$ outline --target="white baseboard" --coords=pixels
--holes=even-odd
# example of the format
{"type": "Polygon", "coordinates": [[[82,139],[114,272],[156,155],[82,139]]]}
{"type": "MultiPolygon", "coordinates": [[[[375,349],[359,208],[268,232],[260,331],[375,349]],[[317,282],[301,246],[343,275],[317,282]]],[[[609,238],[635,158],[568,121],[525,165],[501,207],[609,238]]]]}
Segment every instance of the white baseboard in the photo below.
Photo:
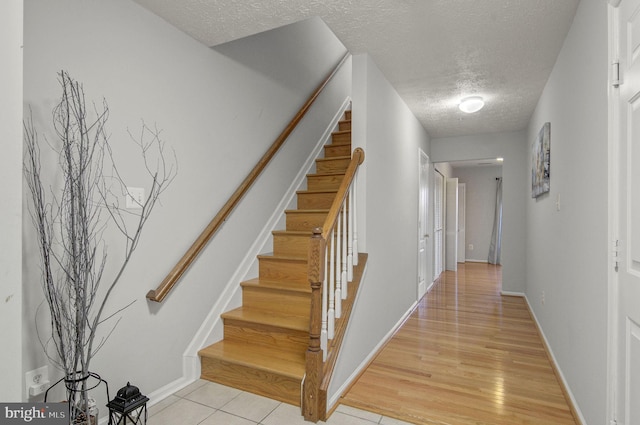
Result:
{"type": "Polygon", "coordinates": [[[567,381],[559,365],[547,338],[528,299],[525,293],[523,296],[539,332],[544,341],[547,351],[548,352],[556,372],[557,372],[566,392],[570,399],[574,409],[579,418],[580,422],[583,424],[587,424],[587,423],[583,415],[567,381]]]}
{"type": "Polygon", "coordinates": [[[465,259],[465,262],[482,263],[488,263],[488,261],[486,260],[469,259],[468,259],[465,259]]]}
{"type": "Polygon", "coordinates": [[[428,286],[425,291],[425,295],[429,293],[433,287],[435,283],[435,280],[431,282],[428,286]]]}
{"type": "Polygon", "coordinates": [[[507,291],[502,290],[501,293],[501,295],[508,296],[513,296],[526,298],[526,297],[525,293],[521,292],[507,291]]]}

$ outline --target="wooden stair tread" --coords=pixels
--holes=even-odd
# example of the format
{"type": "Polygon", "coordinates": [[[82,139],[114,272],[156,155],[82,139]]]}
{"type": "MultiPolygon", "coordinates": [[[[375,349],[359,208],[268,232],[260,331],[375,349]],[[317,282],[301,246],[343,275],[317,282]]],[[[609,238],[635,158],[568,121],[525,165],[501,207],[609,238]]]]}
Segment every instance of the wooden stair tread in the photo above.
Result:
{"type": "Polygon", "coordinates": [[[336,190],[324,189],[318,189],[312,190],[306,189],[308,190],[299,190],[295,193],[300,194],[320,194],[331,193],[336,194],[337,192],[337,188],[336,190]]]}
{"type": "Polygon", "coordinates": [[[309,231],[291,230],[276,230],[272,231],[272,234],[276,235],[282,235],[301,236],[311,236],[313,232],[309,231]]]}
{"type": "Polygon", "coordinates": [[[289,283],[271,280],[267,280],[258,278],[254,278],[241,282],[241,287],[247,287],[262,288],[270,290],[286,291],[307,294],[311,293],[311,286],[293,286],[289,283]]]}
{"type": "Polygon", "coordinates": [[[328,176],[344,176],[345,172],[328,172],[326,173],[313,173],[307,174],[308,178],[309,176],[313,177],[328,176]]]}
{"type": "Polygon", "coordinates": [[[274,310],[253,309],[245,307],[239,307],[221,315],[222,319],[227,319],[240,321],[260,325],[270,326],[298,331],[308,332],[310,316],[298,316],[274,310]]]}
{"type": "Polygon", "coordinates": [[[286,212],[284,213],[294,213],[292,214],[298,213],[302,214],[323,213],[328,213],[330,209],[289,209],[284,211],[286,212]]]}
{"type": "Polygon", "coordinates": [[[266,371],[301,380],[305,372],[305,352],[295,352],[279,350],[269,347],[264,347],[239,341],[222,340],[199,351],[199,355],[204,358],[215,358],[249,367],[266,371]]]}
{"type": "Polygon", "coordinates": [[[256,257],[259,259],[278,260],[282,261],[303,262],[307,262],[307,258],[287,255],[279,255],[271,253],[267,253],[269,254],[260,254],[256,257]]]}
{"type": "Polygon", "coordinates": [[[337,156],[335,157],[330,157],[318,158],[315,160],[319,162],[323,161],[327,161],[344,160],[349,160],[352,158],[349,156],[337,156]]]}
{"type": "Polygon", "coordinates": [[[352,132],[352,130],[340,130],[330,133],[333,135],[338,135],[347,134],[352,132]]]}

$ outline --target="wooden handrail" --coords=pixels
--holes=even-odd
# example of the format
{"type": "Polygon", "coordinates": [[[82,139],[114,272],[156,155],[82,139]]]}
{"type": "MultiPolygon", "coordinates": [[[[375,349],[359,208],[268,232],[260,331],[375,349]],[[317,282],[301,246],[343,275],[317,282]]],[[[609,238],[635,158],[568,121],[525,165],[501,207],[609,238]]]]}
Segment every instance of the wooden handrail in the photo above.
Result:
{"type": "Polygon", "coordinates": [[[326,271],[325,264],[327,241],[331,238],[331,234],[336,225],[341,210],[345,204],[359,166],[364,161],[365,155],[361,148],[355,148],[351,159],[322,228],[315,228],[309,245],[308,264],[308,278],[311,288],[310,335],[309,344],[306,354],[306,374],[303,387],[302,402],[302,409],[305,420],[316,422],[325,419],[326,411],[326,399],[321,396],[321,385],[324,379],[323,354],[321,347],[322,319],[322,287],[326,271]]]}
{"type": "Polygon", "coordinates": [[[155,290],[150,290],[146,296],[150,301],[162,302],[163,300],[214,235],[249,189],[305,115],[325,87],[349,57],[348,51],[332,71],[318,87],[258,162],[236,190],[179,261],[155,290]]]}

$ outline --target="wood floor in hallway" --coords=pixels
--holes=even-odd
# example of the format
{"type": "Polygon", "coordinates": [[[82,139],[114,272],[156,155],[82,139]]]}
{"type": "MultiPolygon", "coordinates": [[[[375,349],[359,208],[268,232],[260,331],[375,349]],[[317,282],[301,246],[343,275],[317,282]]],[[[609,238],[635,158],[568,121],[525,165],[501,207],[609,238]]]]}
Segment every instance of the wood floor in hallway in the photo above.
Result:
{"type": "Polygon", "coordinates": [[[341,403],[416,424],[459,425],[577,424],[553,369],[542,341],[523,297],[501,296],[501,267],[480,263],[459,264],[458,272],[445,272],[420,302],[415,310],[342,399],[341,403]]]}

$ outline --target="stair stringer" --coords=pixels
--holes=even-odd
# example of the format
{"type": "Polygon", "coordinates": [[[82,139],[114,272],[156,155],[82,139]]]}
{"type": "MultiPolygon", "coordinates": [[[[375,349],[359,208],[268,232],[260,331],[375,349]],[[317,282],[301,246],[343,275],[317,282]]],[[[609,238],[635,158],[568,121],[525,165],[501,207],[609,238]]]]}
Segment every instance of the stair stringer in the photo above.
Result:
{"type": "Polygon", "coordinates": [[[215,304],[214,304],[183,355],[183,377],[175,381],[184,387],[185,378],[189,383],[199,379],[201,372],[201,366],[198,351],[205,347],[223,339],[223,323],[221,315],[225,312],[242,305],[241,296],[242,292],[240,283],[254,273],[257,278],[257,256],[271,250],[272,242],[272,231],[282,227],[284,218],[283,211],[295,204],[296,192],[302,188],[305,183],[307,174],[314,168],[316,159],[322,157],[323,147],[331,141],[332,133],[336,131],[339,122],[351,105],[351,98],[347,96],[314,148],[287,191],[253,244],[228,282],[215,304]]]}

